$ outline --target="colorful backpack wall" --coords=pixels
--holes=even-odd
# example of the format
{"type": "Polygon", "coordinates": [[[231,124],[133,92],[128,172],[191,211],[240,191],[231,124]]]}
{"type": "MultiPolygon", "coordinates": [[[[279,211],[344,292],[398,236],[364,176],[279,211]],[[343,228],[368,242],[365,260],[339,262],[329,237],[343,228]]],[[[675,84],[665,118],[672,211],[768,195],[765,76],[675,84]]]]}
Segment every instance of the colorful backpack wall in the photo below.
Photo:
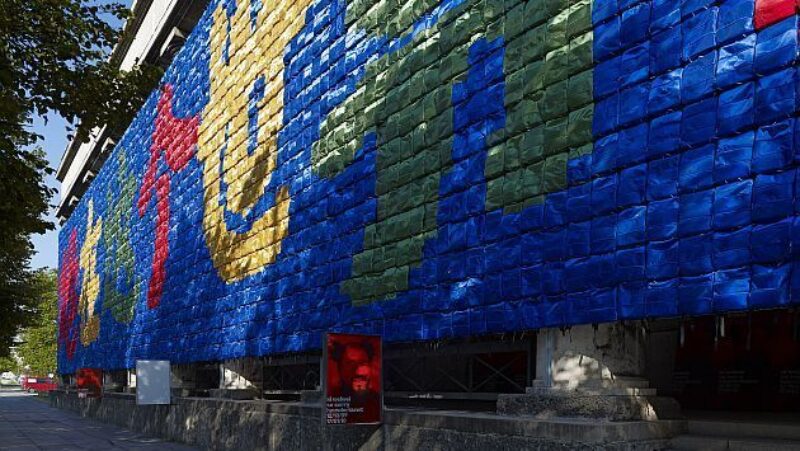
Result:
{"type": "Polygon", "coordinates": [[[435,340],[600,322],[784,307],[800,301],[797,171],[798,29],[795,0],[409,0],[299,0],[295,1],[216,0],[210,6],[60,233],[59,363],[62,374],[82,367],[129,368],[144,358],[185,363],[320,349],[324,331],[375,333],[390,342],[435,340]]]}

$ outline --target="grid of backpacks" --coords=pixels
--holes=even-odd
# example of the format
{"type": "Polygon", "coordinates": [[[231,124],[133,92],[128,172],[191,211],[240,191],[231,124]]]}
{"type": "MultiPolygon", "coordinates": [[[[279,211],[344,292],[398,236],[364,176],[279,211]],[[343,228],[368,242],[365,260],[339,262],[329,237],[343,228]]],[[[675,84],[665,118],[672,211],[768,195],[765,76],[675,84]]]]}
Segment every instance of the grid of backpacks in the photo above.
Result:
{"type": "MultiPolygon", "coordinates": [[[[795,2],[752,0],[415,0],[313,1],[304,13],[304,24],[282,51],[282,127],[276,136],[277,161],[262,197],[250,213],[227,225],[231,233],[248,229],[248,220],[277,204],[279,187],[288,190],[288,230],[275,259],[257,270],[223,277],[203,220],[211,202],[227,209],[224,177],[219,190],[208,195],[207,165],[196,154],[178,166],[153,145],[160,117],[167,125],[205,120],[215,68],[212,45],[231,45],[212,36],[215,20],[244,16],[256,27],[268,4],[250,0],[212,0],[198,25],[79,203],[59,235],[59,371],[66,374],[83,367],[131,368],[137,359],[168,359],[176,364],[320,349],[325,331],[379,334],[388,342],[435,340],[629,319],[706,314],[800,304],[800,232],[797,175],[798,29],[795,2]],[[169,179],[168,187],[144,185],[149,169],[169,179]],[[164,116],[164,93],[169,91],[170,116],[164,116]]],[[[258,139],[258,98],[247,111],[248,143],[258,139]]],[[[178,147],[191,149],[182,133],[178,147]]]]}

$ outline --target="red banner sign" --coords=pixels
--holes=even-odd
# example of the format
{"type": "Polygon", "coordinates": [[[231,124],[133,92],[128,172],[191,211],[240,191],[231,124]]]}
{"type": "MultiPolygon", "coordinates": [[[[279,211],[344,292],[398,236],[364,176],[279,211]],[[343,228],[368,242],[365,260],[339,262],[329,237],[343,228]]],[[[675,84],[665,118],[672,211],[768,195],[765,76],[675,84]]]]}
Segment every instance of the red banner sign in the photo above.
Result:
{"type": "Polygon", "coordinates": [[[76,384],[80,394],[91,397],[98,397],[102,395],[103,377],[103,371],[100,369],[86,368],[82,368],[77,371],[76,378],[76,384]]]}
{"type": "Polygon", "coordinates": [[[325,401],[324,420],[325,424],[377,424],[381,422],[383,406],[382,387],[382,360],[381,337],[365,335],[328,333],[325,342],[325,401]]]}

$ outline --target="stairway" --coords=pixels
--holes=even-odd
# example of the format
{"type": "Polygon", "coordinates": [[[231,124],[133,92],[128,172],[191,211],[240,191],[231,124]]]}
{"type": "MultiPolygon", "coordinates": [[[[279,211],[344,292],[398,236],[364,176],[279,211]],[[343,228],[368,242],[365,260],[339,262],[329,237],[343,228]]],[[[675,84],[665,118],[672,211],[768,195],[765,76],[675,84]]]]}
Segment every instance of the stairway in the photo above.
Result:
{"type": "Polygon", "coordinates": [[[792,419],[786,417],[774,416],[767,417],[751,414],[748,418],[741,416],[728,418],[720,417],[693,417],[689,414],[687,433],[673,438],[670,443],[672,449],[676,450],[713,451],[733,450],[742,451],[758,451],[762,450],[779,451],[800,451],[800,423],[796,417],[792,419]]]}

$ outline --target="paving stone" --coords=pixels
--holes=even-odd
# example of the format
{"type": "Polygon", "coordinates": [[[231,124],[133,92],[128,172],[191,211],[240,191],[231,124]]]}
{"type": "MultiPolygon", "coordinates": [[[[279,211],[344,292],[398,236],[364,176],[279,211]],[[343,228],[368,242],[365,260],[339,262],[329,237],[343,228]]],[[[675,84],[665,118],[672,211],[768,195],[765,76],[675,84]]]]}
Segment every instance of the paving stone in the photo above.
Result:
{"type": "Polygon", "coordinates": [[[120,428],[101,424],[86,418],[82,418],[74,413],[54,408],[30,395],[20,392],[0,392],[0,450],[7,451],[46,450],[141,450],[145,449],[158,450],[190,450],[195,448],[167,442],[160,439],[145,436],[120,428]]]}

